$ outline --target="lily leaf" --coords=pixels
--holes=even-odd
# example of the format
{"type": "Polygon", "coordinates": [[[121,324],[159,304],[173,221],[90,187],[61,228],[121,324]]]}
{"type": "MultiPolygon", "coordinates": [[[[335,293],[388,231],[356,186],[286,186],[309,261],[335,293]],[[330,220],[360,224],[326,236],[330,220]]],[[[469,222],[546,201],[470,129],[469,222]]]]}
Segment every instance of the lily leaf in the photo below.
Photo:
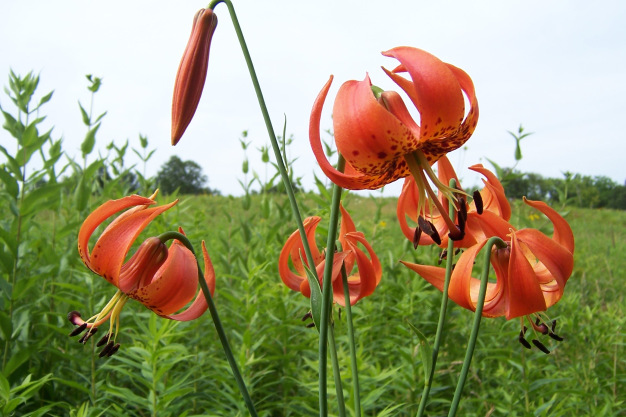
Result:
{"type": "Polygon", "coordinates": [[[318,280],[313,272],[309,268],[304,260],[302,260],[302,264],[304,265],[311,292],[310,303],[311,301],[311,311],[313,320],[316,328],[318,332],[320,327],[321,319],[322,293],[320,285],[318,280]]]}
{"type": "Polygon", "coordinates": [[[419,340],[419,352],[422,360],[424,372],[425,384],[428,384],[432,368],[432,349],[423,333],[415,326],[412,323],[408,322],[409,326],[417,336],[419,340]]]}

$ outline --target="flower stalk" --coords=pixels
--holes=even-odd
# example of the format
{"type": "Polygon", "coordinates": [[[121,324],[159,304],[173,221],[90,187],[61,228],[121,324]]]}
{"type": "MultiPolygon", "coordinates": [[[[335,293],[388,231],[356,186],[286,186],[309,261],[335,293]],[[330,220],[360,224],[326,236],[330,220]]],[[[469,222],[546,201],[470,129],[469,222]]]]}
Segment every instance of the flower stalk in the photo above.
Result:
{"type": "MultiPolygon", "coordinates": [[[[251,416],[256,417],[257,415],[255,408],[233,354],[213,300],[211,293],[205,281],[203,273],[199,262],[197,262],[198,270],[198,280],[203,294],[207,302],[209,311],[217,332],[225,354],[228,361],[241,394],[248,410],[251,416]]],[[[195,255],[193,246],[186,236],[177,232],[167,232],[159,236],[160,241],[165,241],[175,239],[179,241],[195,255]]]]}
{"type": "MultiPolygon", "coordinates": [[[[423,417],[434,376],[439,351],[443,337],[443,329],[447,312],[448,296],[448,292],[454,256],[454,241],[450,238],[448,241],[446,265],[446,271],[444,287],[442,293],[442,297],[440,311],[432,354],[432,364],[429,376],[424,387],[418,410],[417,417],[423,417]]],[[[450,217],[454,218],[454,204],[452,200],[449,200],[449,209],[450,217]]],[[[450,188],[455,188],[457,182],[452,178],[449,184],[450,188]]]]}
{"type": "Polygon", "coordinates": [[[473,324],[462,368],[449,412],[447,417],[452,417],[456,416],[462,393],[473,355],[480,326],[486,293],[490,267],[492,247],[495,245],[499,248],[506,248],[506,243],[498,237],[492,237],[487,241],[482,274],[480,281],[480,286],[473,324]]]}

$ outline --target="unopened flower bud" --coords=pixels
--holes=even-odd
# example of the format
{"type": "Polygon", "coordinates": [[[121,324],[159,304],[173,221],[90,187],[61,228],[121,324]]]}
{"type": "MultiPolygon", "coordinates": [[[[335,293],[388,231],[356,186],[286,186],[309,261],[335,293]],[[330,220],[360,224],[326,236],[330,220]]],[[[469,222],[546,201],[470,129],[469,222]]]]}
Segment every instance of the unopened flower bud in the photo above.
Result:
{"type": "Polygon", "coordinates": [[[172,107],[172,145],[176,145],[194,116],[198,104],[201,96],[207,73],[210,44],[217,25],[217,17],[211,9],[202,9],[195,14],[191,35],[179,66],[175,83],[172,107]]]}

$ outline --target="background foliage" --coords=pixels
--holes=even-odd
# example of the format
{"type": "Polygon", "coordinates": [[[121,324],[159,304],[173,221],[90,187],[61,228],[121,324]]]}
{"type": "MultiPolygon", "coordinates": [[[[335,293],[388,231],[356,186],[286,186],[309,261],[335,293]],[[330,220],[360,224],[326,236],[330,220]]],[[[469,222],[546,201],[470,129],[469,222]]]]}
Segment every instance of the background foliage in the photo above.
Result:
{"type": "MultiPolygon", "coordinates": [[[[112,286],[82,266],[76,250],[76,234],[85,215],[104,201],[134,192],[150,195],[156,180],[145,176],[145,167],[153,153],[146,137],[139,137],[138,144],[108,145],[108,154],[94,156],[100,124],[106,122],[105,113],[92,117],[92,109],[80,107],[76,118],[84,123],[86,132],[79,160],[68,158],[53,131],[41,132],[46,103],[53,93],[39,95],[36,75],[9,75],[8,104],[3,100],[4,133],[0,149],[6,161],[0,166],[0,344],[2,351],[0,382],[0,415],[34,416],[233,416],[246,414],[208,314],[190,324],[162,320],[137,303],[128,303],[122,315],[121,350],[109,360],[98,359],[93,339],[83,346],[66,336],[72,329],[65,316],[70,310],[95,313],[113,293],[112,286]],[[128,147],[144,162],[142,167],[124,165],[128,147]]],[[[562,301],[548,312],[559,321],[559,333],[566,338],[550,355],[524,349],[517,341],[519,322],[500,319],[484,320],[459,415],[558,416],[583,415],[606,416],[625,415],[626,360],[624,351],[626,215],[623,211],[589,209],[597,205],[585,192],[599,191],[596,182],[570,175],[557,199],[576,236],[575,268],[562,301]]],[[[159,197],[162,203],[181,197],[179,204],[152,223],[146,234],[153,235],[182,226],[194,244],[205,238],[217,273],[216,303],[260,416],[300,416],[314,414],[317,407],[317,334],[301,322],[309,301],[285,288],[277,274],[277,254],[295,227],[286,199],[274,189],[273,175],[253,175],[263,192],[238,198],[215,195],[159,197]]],[[[346,196],[345,205],[377,251],[385,271],[377,292],[354,307],[363,408],[367,416],[414,415],[423,387],[418,341],[408,326],[409,321],[431,338],[435,332],[440,293],[398,263],[399,259],[435,264],[440,254],[434,248],[414,248],[400,233],[395,217],[395,198],[346,196]]],[[[452,396],[470,329],[471,314],[451,304],[428,415],[443,415],[452,396]]],[[[305,215],[325,215],[330,193],[320,181],[316,193],[299,193],[305,215]]],[[[344,380],[350,381],[345,318],[335,308],[334,317],[344,380]]],[[[514,224],[543,228],[550,223],[515,201],[514,224]]],[[[92,95],[99,91],[98,77],[87,77],[92,95]]],[[[506,184],[509,191],[519,182],[531,176],[520,175],[506,184]]],[[[243,187],[251,183],[245,165],[243,187]]],[[[330,403],[335,392],[331,381],[329,388],[330,403]]],[[[344,385],[344,394],[350,396],[350,385],[344,385]]]]}

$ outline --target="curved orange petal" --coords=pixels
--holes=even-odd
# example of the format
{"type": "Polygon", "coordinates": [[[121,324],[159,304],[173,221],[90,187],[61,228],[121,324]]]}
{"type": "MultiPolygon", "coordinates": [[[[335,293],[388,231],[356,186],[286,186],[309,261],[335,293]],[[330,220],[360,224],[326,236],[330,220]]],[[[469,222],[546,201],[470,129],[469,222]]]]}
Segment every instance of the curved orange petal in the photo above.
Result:
{"type": "Polygon", "coordinates": [[[177,200],[173,202],[162,206],[147,208],[133,212],[129,215],[124,216],[122,220],[116,219],[114,227],[108,227],[102,234],[97,241],[94,248],[91,253],[90,268],[96,273],[102,276],[118,288],[119,284],[119,278],[121,269],[128,251],[137,237],[148,224],[156,217],[176,204],[177,200]]]}
{"type": "MultiPolygon", "coordinates": [[[[301,238],[298,230],[292,233],[283,247],[279,256],[278,267],[279,265],[279,274],[283,282],[291,289],[299,292],[303,281],[307,281],[302,259],[306,260],[301,238]],[[290,258],[294,268],[299,274],[293,273],[289,266],[289,260],[290,258]]],[[[314,262],[318,263],[322,261],[322,257],[315,241],[315,230],[322,218],[314,216],[304,219],[304,226],[314,262]]]]}
{"type": "Polygon", "coordinates": [[[549,276],[542,278],[556,281],[556,288],[550,288],[549,282],[542,282],[542,288],[544,292],[554,292],[559,293],[551,295],[548,307],[557,302],[560,298],[567,281],[572,273],[574,261],[572,253],[556,241],[546,236],[537,230],[533,229],[523,229],[517,232],[517,237],[519,241],[525,243],[536,259],[529,259],[537,273],[537,268],[536,261],[538,260],[549,272],[549,276]]]}
{"type": "Polygon", "coordinates": [[[309,132],[309,136],[311,147],[318,164],[327,177],[334,183],[346,189],[367,189],[373,184],[373,189],[382,187],[385,184],[376,185],[377,181],[376,177],[367,176],[357,171],[347,162],[345,172],[343,173],[333,167],[326,157],[322,144],[320,134],[320,122],[322,109],[333,79],[332,75],[319,94],[315,101],[310,118],[309,132]]]}
{"type": "Polygon", "coordinates": [[[504,220],[508,221],[511,216],[511,208],[508,200],[505,194],[504,188],[496,176],[489,170],[483,167],[482,164],[477,164],[469,167],[469,169],[479,173],[487,178],[487,182],[483,180],[485,187],[481,192],[484,210],[489,210],[496,211],[504,220]]]}
{"type": "Polygon", "coordinates": [[[196,259],[192,252],[176,239],[170,246],[167,259],[155,274],[150,282],[133,291],[128,293],[130,297],[137,300],[159,315],[163,316],[176,312],[187,304],[196,294],[198,272],[196,259]]]}
{"type": "MultiPolygon", "coordinates": [[[[206,310],[208,306],[203,292],[200,290],[192,304],[185,310],[177,314],[166,316],[166,318],[179,321],[188,321],[193,320],[201,316],[206,310]]],[[[204,265],[205,269],[204,274],[204,278],[211,295],[213,296],[215,289],[215,272],[204,242],[202,240],[202,248],[204,265]]],[[[197,280],[197,268],[196,270],[196,282],[197,280]]]]}
{"type": "Polygon", "coordinates": [[[565,247],[569,252],[573,254],[575,246],[574,237],[572,230],[567,221],[553,209],[544,202],[528,200],[524,197],[524,202],[528,205],[540,211],[550,219],[554,226],[553,239],[561,245],[565,247]]]}
{"type": "MultiPolygon", "coordinates": [[[[356,256],[356,262],[358,269],[358,273],[348,277],[348,285],[350,297],[350,304],[353,305],[360,299],[372,294],[380,282],[382,275],[382,267],[379,260],[372,247],[361,232],[349,233],[346,237],[346,242],[349,248],[356,256]],[[367,250],[369,257],[357,246],[360,242],[367,250]]],[[[340,305],[345,306],[345,298],[343,292],[343,281],[339,279],[333,283],[335,295],[335,301],[340,305]]]]}
{"type": "Polygon", "coordinates": [[[409,127],[404,124],[386,108],[377,101],[371,89],[371,83],[368,76],[362,81],[347,81],[340,88],[335,99],[333,113],[333,123],[336,147],[350,165],[366,176],[373,177],[375,181],[367,186],[372,189],[372,184],[381,185],[387,184],[409,174],[408,168],[402,156],[418,149],[418,140],[409,127]]]}
{"type": "Polygon", "coordinates": [[[506,316],[507,320],[517,317],[524,316],[540,311],[544,311],[547,307],[545,301],[544,296],[534,271],[520,247],[520,243],[517,238],[514,231],[511,236],[510,258],[508,262],[507,287],[507,292],[506,297],[508,305],[506,316]]]}
{"type": "Polygon", "coordinates": [[[89,249],[89,240],[95,229],[99,226],[108,218],[114,214],[131,207],[138,206],[147,206],[155,204],[155,200],[137,195],[132,195],[116,200],[110,200],[104,203],[92,212],[84,221],[79,231],[78,240],[78,250],[81,258],[87,267],[93,271],[91,264],[91,257],[89,249]]]}
{"type": "Polygon", "coordinates": [[[411,78],[412,82],[390,71],[383,69],[407,94],[413,102],[420,114],[420,141],[445,136],[456,131],[465,117],[464,100],[460,84],[455,75],[446,64],[431,54],[420,49],[409,47],[398,47],[381,53],[385,56],[396,58],[402,64],[398,70],[404,70],[408,72],[411,78]]]}

